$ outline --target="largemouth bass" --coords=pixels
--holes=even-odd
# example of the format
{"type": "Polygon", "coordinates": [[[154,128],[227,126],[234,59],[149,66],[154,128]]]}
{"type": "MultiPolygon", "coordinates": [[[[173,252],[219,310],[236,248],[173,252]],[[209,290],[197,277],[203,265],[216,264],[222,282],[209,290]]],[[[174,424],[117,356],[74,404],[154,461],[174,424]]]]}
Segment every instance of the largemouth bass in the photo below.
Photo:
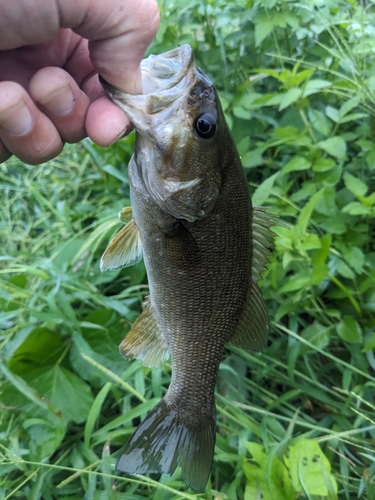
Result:
{"type": "Polygon", "coordinates": [[[142,62],[143,95],[126,94],[102,82],[109,97],[129,116],[137,131],[135,152],[129,164],[132,209],[125,209],[118,215],[125,224],[102,256],[101,269],[113,269],[134,263],[143,255],[148,277],[150,296],[145,308],[120,346],[120,353],[127,358],[142,359],[147,366],[156,366],[172,356],[172,377],[168,391],[128,441],[117,463],[117,470],[128,473],[172,473],[180,464],[184,483],[196,490],[203,490],[208,480],[212,464],[216,433],[214,389],[219,366],[225,344],[231,342],[246,349],[260,350],[267,341],[268,331],[267,311],[257,282],[266,262],[271,242],[271,216],[262,208],[252,208],[247,181],[234,143],[213,84],[195,64],[191,46],[184,46],[158,56],[151,56],[142,62]]]}

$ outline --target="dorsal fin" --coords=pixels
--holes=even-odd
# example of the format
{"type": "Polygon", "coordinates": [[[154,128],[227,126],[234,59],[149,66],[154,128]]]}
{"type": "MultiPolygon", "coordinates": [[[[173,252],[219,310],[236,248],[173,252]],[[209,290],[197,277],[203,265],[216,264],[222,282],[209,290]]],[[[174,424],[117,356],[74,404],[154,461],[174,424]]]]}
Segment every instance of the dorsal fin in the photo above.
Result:
{"type": "Polygon", "coordinates": [[[255,282],[261,279],[261,274],[265,269],[268,262],[268,256],[271,252],[271,248],[273,244],[272,238],[275,233],[269,229],[271,226],[275,225],[275,215],[266,212],[267,208],[265,207],[252,207],[252,222],[251,226],[252,236],[252,277],[255,282]]]}
{"type": "Polygon", "coordinates": [[[261,278],[261,274],[265,269],[272,244],[272,237],[274,233],[270,230],[270,226],[275,225],[275,216],[266,212],[266,207],[256,207],[252,209],[252,222],[251,226],[252,238],[251,254],[252,260],[252,276],[249,282],[249,287],[247,296],[236,331],[231,341],[236,346],[246,349],[259,350],[263,348],[266,343],[268,338],[269,326],[266,306],[260,289],[256,282],[261,278]]]}
{"type": "Polygon", "coordinates": [[[118,269],[132,265],[138,262],[142,257],[142,247],[138,227],[132,217],[131,207],[126,207],[120,211],[118,215],[121,221],[126,224],[117,234],[112,240],[103,254],[100,264],[101,271],[118,269]]]}
{"type": "Polygon", "coordinates": [[[257,351],[262,349],[268,340],[269,325],[267,311],[259,286],[251,279],[246,301],[235,333],[231,340],[232,343],[237,346],[244,349],[249,349],[257,351]]]}

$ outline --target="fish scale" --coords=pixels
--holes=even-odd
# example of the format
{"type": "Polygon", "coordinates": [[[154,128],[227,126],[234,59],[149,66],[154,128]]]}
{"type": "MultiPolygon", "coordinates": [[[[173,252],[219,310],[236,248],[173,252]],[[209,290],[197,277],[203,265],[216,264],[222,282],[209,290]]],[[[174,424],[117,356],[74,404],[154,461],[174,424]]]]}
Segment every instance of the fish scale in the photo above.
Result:
{"type": "Polygon", "coordinates": [[[214,392],[217,375],[225,344],[230,341],[244,348],[259,349],[267,342],[268,324],[266,308],[256,282],[266,262],[271,242],[271,217],[261,208],[252,208],[248,190],[248,185],[238,153],[227,125],[213,84],[195,64],[191,48],[185,45],[173,51],[147,59],[142,64],[142,78],[149,93],[136,96],[124,93],[103,82],[108,96],[126,112],[135,125],[137,131],[135,153],[129,165],[129,178],[132,209],[124,209],[119,216],[127,224],[110,244],[102,258],[102,269],[113,269],[136,262],[142,250],[151,294],[144,310],[120,346],[120,353],[130,359],[142,359],[147,366],[156,366],[172,356],[172,378],[166,394],[131,436],[117,463],[117,470],[128,473],[172,473],[180,464],[183,481],[196,490],[204,489],[210,474],[215,442],[216,416],[214,392]]]}

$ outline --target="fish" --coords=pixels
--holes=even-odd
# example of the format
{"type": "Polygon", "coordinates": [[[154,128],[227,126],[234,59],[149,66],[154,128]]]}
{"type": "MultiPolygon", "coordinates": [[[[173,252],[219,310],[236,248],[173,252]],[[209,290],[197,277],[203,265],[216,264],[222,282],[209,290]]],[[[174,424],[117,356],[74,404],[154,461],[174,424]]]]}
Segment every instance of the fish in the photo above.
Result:
{"type": "Polygon", "coordinates": [[[160,55],[151,55],[141,63],[143,94],[135,95],[122,92],[101,79],[102,84],[109,98],[127,114],[136,129],[135,151],[128,165],[131,205],[118,214],[124,226],[110,243],[101,260],[101,270],[116,269],[133,264],[143,257],[149,284],[149,294],[142,312],[120,345],[120,353],[127,359],[141,359],[146,366],[158,366],[171,357],[172,369],[171,381],[165,395],[130,437],[116,464],[117,471],[130,474],[165,473],[172,474],[180,465],[182,480],[194,490],[203,491],[210,477],[216,436],[215,382],[225,346],[228,342],[245,349],[260,350],[267,343],[269,327],[267,309],[257,282],[265,268],[272,245],[272,215],[263,207],[252,207],[247,181],[239,154],[224,116],[218,95],[212,82],[195,63],[192,48],[186,44],[160,55]]]}

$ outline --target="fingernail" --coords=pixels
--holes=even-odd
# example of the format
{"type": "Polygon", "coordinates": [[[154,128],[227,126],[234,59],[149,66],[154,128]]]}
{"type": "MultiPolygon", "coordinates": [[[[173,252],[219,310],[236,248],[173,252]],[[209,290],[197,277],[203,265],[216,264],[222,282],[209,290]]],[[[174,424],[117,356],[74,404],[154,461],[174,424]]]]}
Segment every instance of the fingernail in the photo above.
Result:
{"type": "Polygon", "coordinates": [[[65,116],[69,114],[73,109],[75,104],[75,99],[71,88],[68,84],[67,86],[60,89],[51,94],[39,103],[50,113],[56,116],[65,116]]]}
{"type": "Polygon", "coordinates": [[[110,144],[107,145],[110,146],[122,138],[127,134],[128,128],[129,127],[125,127],[125,129],[119,134],[118,135],[110,144]]]}
{"type": "Polygon", "coordinates": [[[34,122],[33,118],[30,112],[25,103],[22,101],[16,105],[9,109],[0,116],[0,126],[12,135],[17,136],[22,136],[27,134],[32,129],[34,122]]]}

